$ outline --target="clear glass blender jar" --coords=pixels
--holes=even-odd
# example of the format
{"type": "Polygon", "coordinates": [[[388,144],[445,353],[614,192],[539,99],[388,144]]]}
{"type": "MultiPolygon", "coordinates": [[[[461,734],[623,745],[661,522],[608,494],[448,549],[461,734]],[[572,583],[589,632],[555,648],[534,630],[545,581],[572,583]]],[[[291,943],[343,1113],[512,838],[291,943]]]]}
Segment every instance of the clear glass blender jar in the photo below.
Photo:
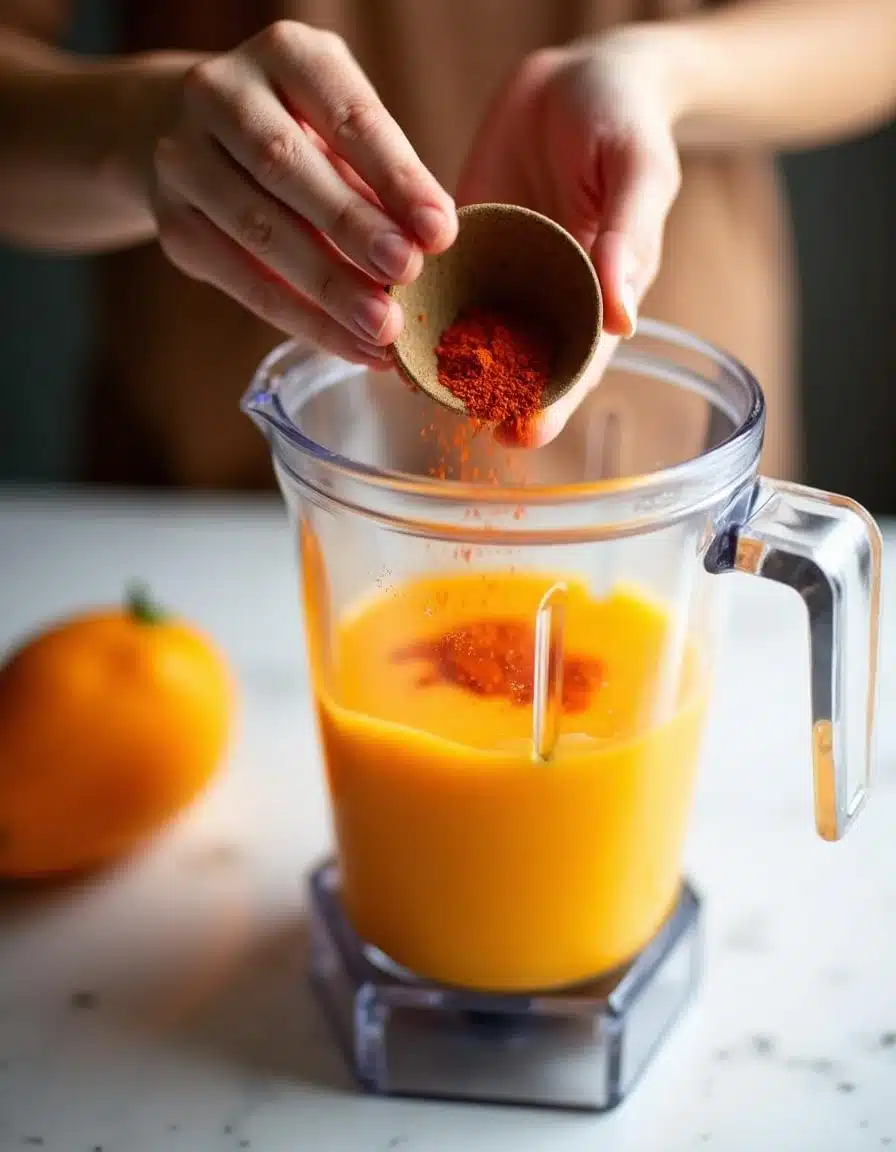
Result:
{"type": "Polygon", "coordinates": [[[309,656],[345,904],[358,935],[406,971],[454,986],[506,992],[567,986],[621,966],[654,936],[677,899],[694,779],[712,683],[721,573],[738,570],[792,585],[809,610],[815,823],[825,840],[840,838],[861,808],[869,782],[875,716],[881,541],[872,517],[848,499],[756,476],[766,416],[761,390],[747,370],[728,355],[679,330],[646,320],[556,442],[535,452],[508,451],[389,374],[373,374],[287,343],[260,366],[243,406],[267,437],[299,545],[309,656]],[[495,635],[513,657],[514,691],[502,695],[488,679],[495,635]]]}

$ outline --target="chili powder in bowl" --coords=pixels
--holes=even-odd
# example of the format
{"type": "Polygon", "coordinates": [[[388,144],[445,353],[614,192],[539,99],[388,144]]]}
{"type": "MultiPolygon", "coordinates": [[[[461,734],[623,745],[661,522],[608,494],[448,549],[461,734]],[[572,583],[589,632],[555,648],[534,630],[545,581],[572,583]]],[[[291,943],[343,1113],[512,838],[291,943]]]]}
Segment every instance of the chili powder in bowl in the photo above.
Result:
{"type": "Polygon", "coordinates": [[[398,368],[409,381],[448,408],[489,424],[526,418],[559,399],[575,385],[593,357],[601,335],[603,314],[600,286],[588,254],[567,231],[550,219],[525,208],[500,204],[481,204],[460,208],[458,238],[449,250],[426,260],[417,281],[389,289],[404,311],[405,325],[393,348],[398,368]]]}

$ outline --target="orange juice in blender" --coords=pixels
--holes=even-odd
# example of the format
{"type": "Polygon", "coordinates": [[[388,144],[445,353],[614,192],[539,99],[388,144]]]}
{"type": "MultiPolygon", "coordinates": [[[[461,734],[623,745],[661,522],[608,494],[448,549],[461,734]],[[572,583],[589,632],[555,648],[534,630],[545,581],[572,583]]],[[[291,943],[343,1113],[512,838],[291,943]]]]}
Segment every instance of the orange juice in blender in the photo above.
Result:
{"type": "Polygon", "coordinates": [[[540,603],[559,578],[549,573],[472,570],[415,578],[360,601],[330,623],[332,638],[324,651],[316,542],[305,532],[303,547],[313,679],[336,829],[344,897],[351,920],[362,938],[414,973],[444,983],[493,992],[562,987],[619,967],[641,949],[659,928],[679,894],[681,847],[689,812],[706,692],[699,651],[689,645],[677,664],[674,697],[661,706],[671,623],[667,610],[634,587],[619,586],[598,599],[577,579],[565,579],[557,741],[548,760],[535,756],[532,736],[536,621],[540,603]]]}

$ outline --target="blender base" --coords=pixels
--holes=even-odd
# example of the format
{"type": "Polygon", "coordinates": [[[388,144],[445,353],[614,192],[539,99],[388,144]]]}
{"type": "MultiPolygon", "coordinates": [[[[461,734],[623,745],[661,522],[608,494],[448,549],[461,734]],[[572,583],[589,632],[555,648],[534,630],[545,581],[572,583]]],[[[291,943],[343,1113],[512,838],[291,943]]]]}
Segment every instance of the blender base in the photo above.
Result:
{"type": "Polygon", "coordinates": [[[700,976],[702,958],[701,901],[689,885],[684,885],[678,904],[656,936],[627,967],[611,975],[561,991],[523,995],[476,993],[430,983],[402,970],[356,936],[341,905],[338,867],[327,860],[310,875],[311,982],[362,1089],[374,1094],[602,1111],[614,1108],[627,1097],[693,994],[700,976]]]}

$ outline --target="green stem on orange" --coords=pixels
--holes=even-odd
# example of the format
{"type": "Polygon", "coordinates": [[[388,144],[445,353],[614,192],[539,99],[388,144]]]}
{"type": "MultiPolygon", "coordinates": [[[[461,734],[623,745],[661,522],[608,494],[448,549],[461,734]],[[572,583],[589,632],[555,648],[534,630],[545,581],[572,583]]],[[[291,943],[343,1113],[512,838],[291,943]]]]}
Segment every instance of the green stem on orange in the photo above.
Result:
{"type": "Polygon", "coordinates": [[[129,589],[126,599],[126,604],[129,612],[140,623],[151,625],[160,624],[168,618],[168,613],[153,601],[147,588],[143,585],[134,585],[129,589]]]}

